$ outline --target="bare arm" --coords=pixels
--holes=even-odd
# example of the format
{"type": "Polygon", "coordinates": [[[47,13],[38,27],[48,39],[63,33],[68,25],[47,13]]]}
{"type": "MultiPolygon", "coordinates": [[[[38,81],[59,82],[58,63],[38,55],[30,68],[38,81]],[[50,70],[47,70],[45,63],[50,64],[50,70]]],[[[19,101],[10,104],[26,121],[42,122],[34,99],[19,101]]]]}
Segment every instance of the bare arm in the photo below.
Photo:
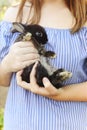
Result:
{"type": "Polygon", "coordinates": [[[2,64],[0,64],[0,86],[9,86],[11,78],[12,73],[10,72],[6,72],[6,70],[2,64]]]}
{"type": "Polygon", "coordinates": [[[8,86],[10,83],[12,72],[16,72],[23,69],[27,66],[31,64],[32,63],[33,63],[38,60],[39,60],[39,56],[37,50],[36,50],[31,42],[25,42],[27,43],[23,42],[17,42],[11,46],[9,52],[2,61],[0,65],[0,71],[1,69],[0,74],[0,85],[8,86]]]}
{"type": "MultiPolygon", "coordinates": [[[[22,42],[18,42],[20,43],[16,43],[15,46],[14,44],[8,55],[6,56],[5,57],[0,64],[0,86],[9,86],[10,84],[11,77],[13,72],[17,72],[18,70],[22,69],[26,66],[35,61],[36,61],[37,57],[38,57],[37,54],[36,50],[34,50],[34,48],[31,43],[27,42],[26,44],[22,42]],[[34,53],[34,54],[31,53],[35,52],[34,53]],[[26,51],[26,56],[25,54],[26,51]]],[[[14,22],[15,22],[17,14],[19,7],[19,5],[11,7],[6,11],[4,18],[5,21],[14,22]]],[[[30,9],[28,8],[30,7],[26,6],[25,5],[24,12],[28,12],[27,9],[30,9]]],[[[26,14],[27,16],[27,13],[26,14]]]]}
{"type": "Polygon", "coordinates": [[[39,95],[47,97],[53,99],[57,101],[82,101],[87,102],[87,82],[84,82],[82,83],[69,85],[59,89],[56,89],[50,82],[47,78],[44,78],[43,81],[44,87],[41,87],[37,85],[35,78],[35,69],[37,64],[33,67],[30,77],[30,83],[27,83],[23,81],[22,82],[21,75],[22,72],[20,70],[17,74],[17,81],[18,85],[25,89],[26,89],[36,94],[40,94],[39,95]]]}
{"type": "Polygon", "coordinates": [[[63,87],[63,88],[59,90],[59,94],[58,95],[53,97],[54,100],[56,100],[60,101],[58,100],[63,101],[83,101],[87,102],[87,82],[82,82],[84,83],[75,84],[63,87]]]}
{"type": "MultiPolygon", "coordinates": [[[[8,72],[8,68],[7,70],[6,65],[4,65],[4,63],[6,61],[4,60],[2,61],[5,61],[3,63],[0,63],[0,86],[9,86],[11,78],[12,72],[8,72]]],[[[13,22],[16,20],[16,16],[18,11],[18,6],[14,6],[16,7],[11,7],[8,9],[7,10],[4,16],[4,19],[2,20],[13,22]]]]}

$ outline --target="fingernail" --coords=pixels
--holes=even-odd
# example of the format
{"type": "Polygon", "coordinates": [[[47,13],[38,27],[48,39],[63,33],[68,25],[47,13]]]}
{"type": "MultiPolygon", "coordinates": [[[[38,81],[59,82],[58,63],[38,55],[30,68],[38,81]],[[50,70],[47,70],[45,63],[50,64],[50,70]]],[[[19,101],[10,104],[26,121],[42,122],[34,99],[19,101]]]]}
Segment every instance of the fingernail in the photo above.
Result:
{"type": "Polygon", "coordinates": [[[36,61],[36,64],[38,64],[38,61],[36,61]]]}
{"type": "Polygon", "coordinates": [[[21,75],[23,72],[23,70],[18,71],[21,75]]]}
{"type": "Polygon", "coordinates": [[[38,62],[37,60],[35,63],[35,66],[37,66],[38,62]]]}
{"type": "Polygon", "coordinates": [[[44,77],[43,79],[43,83],[45,87],[48,87],[49,85],[49,80],[48,79],[44,77]]]}
{"type": "Polygon", "coordinates": [[[44,77],[43,80],[44,83],[46,83],[50,81],[48,79],[44,77]]]}

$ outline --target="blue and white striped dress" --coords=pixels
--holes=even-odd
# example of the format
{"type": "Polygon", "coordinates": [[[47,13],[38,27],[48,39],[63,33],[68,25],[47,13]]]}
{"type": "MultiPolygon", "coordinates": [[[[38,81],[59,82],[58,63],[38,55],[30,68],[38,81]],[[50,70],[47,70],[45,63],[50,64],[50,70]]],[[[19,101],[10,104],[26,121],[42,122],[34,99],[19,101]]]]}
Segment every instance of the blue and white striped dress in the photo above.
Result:
{"type": "MultiPolygon", "coordinates": [[[[87,130],[87,103],[85,102],[77,102],[65,101],[67,102],[61,101],[57,101],[46,98],[42,96],[36,95],[18,86],[16,82],[15,73],[14,73],[12,77],[6,102],[5,110],[4,123],[4,130],[87,130]]],[[[56,59],[50,60],[51,64],[59,68],[64,68],[67,70],[72,72],[73,74],[72,78],[71,78],[65,82],[64,81],[64,85],[70,84],[79,83],[86,81],[87,81],[87,76],[83,70],[82,67],[84,60],[87,56],[87,28],[83,27],[81,30],[73,35],[71,34],[69,29],[61,29],[49,28],[45,28],[48,35],[49,40],[46,46],[47,50],[51,50],[55,51],[57,55],[56,59]]],[[[10,29],[12,25],[12,23],[4,21],[3,20],[0,24],[0,61],[2,60],[4,56],[8,53],[10,47],[14,42],[18,34],[19,33],[11,34],[10,29]]]]}

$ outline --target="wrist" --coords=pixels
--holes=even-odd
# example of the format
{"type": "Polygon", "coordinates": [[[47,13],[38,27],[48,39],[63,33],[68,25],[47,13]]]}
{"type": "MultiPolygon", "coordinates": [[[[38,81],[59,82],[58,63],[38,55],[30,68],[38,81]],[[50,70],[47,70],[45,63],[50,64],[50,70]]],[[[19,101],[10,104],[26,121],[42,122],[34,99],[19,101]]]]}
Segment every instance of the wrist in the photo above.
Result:
{"type": "Polygon", "coordinates": [[[70,101],[70,97],[68,93],[67,94],[67,89],[69,88],[64,87],[63,88],[59,88],[57,94],[57,95],[50,97],[54,100],[59,101],[70,101]]]}
{"type": "Polygon", "coordinates": [[[2,60],[1,65],[1,69],[3,70],[4,74],[8,74],[12,73],[10,69],[10,65],[8,63],[7,57],[9,56],[7,56],[2,60]]]}

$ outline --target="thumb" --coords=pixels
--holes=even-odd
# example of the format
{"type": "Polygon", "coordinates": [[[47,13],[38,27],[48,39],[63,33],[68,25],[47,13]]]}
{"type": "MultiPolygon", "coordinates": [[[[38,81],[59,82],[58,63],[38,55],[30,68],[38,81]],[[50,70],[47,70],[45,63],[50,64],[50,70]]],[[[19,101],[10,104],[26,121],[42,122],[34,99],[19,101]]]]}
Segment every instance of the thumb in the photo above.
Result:
{"type": "Polygon", "coordinates": [[[46,88],[53,86],[52,85],[49,80],[48,78],[44,77],[43,79],[43,83],[46,88]]]}
{"type": "Polygon", "coordinates": [[[51,95],[57,95],[58,93],[58,89],[55,88],[51,83],[48,78],[44,77],[43,80],[43,82],[44,86],[51,95]]]}

